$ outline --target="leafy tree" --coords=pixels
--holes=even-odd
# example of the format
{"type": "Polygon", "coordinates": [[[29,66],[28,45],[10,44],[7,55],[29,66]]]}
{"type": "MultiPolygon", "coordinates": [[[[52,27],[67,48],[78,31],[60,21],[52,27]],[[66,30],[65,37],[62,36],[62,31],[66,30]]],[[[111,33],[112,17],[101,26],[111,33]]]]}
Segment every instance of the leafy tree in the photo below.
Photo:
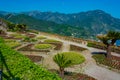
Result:
{"type": "Polygon", "coordinates": [[[61,72],[59,72],[61,77],[63,78],[64,76],[64,68],[68,67],[72,64],[71,60],[69,60],[62,54],[59,54],[55,55],[53,59],[55,62],[55,64],[56,62],[59,67],[59,71],[61,72]]]}
{"type": "Polygon", "coordinates": [[[120,32],[110,31],[105,35],[101,35],[96,37],[101,40],[107,47],[107,58],[110,59],[111,57],[111,46],[113,46],[116,41],[116,40],[120,39],[120,32]]]}
{"type": "Polygon", "coordinates": [[[59,72],[61,77],[63,78],[64,76],[64,68],[74,65],[83,63],[85,60],[85,58],[81,55],[75,52],[62,52],[64,53],[60,53],[54,56],[53,59],[55,62],[59,67],[59,72]]]}

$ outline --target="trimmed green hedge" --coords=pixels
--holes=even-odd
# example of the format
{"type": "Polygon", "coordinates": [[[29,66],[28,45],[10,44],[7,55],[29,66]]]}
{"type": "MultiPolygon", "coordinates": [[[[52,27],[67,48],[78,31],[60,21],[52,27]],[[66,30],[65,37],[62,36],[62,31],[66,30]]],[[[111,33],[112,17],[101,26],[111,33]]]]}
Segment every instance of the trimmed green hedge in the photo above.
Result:
{"type": "Polygon", "coordinates": [[[1,53],[0,56],[2,59],[1,58],[3,65],[3,74],[4,72],[3,78],[4,76],[3,80],[62,80],[55,74],[53,74],[48,71],[47,70],[43,68],[38,66],[39,65],[34,64],[33,62],[23,55],[18,52],[14,50],[13,50],[4,44],[3,40],[1,38],[0,41],[0,49],[1,53]]]}

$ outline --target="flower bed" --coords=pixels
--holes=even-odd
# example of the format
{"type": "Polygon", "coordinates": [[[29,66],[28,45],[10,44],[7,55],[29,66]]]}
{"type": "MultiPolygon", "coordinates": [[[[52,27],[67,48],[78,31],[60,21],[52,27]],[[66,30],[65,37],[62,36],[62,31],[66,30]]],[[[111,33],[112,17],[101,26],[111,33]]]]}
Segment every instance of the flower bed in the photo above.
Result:
{"type": "Polygon", "coordinates": [[[36,49],[51,49],[52,47],[52,45],[50,44],[35,44],[34,47],[36,49]]]}
{"type": "Polygon", "coordinates": [[[55,45],[54,51],[55,50],[61,50],[63,44],[61,43],[63,42],[38,42],[41,44],[50,44],[55,45]]]}
{"type": "Polygon", "coordinates": [[[43,58],[42,56],[30,55],[24,55],[27,56],[31,61],[35,62],[39,62],[44,59],[43,58]]]}
{"type": "Polygon", "coordinates": [[[50,50],[42,50],[32,49],[32,46],[35,44],[29,44],[17,50],[20,51],[28,51],[41,52],[50,52],[50,50]]]}
{"type": "Polygon", "coordinates": [[[21,45],[20,42],[15,41],[17,40],[11,39],[5,39],[5,44],[14,49],[15,48],[21,45]]]}
{"type": "Polygon", "coordinates": [[[14,34],[10,34],[11,37],[18,38],[22,39],[26,37],[26,36],[21,34],[15,33],[14,34]]]}
{"type": "Polygon", "coordinates": [[[120,57],[114,56],[111,57],[111,62],[110,60],[108,61],[106,57],[104,56],[106,55],[100,54],[93,54],[93,58],[95,59],[98,64],[102,64],[108,66],[110,70],[111,69],[113,69],[111,68],[119,70],[120,72],[120,57]]]}
{"type": "Polygon", "coordinates": [[[48,43],[59,43],[60,41],[52,39],[47,39],[43,42],[48,43]]]}
{"type": "Polygon", "coordinates": [[[34,34],[27,33],[26,36],[32,38],[36,37],[36,35],[34,34]]]}
{"type": "Polygon", "coordinates": [[[43,36],[39,36],[38,38],[37,36],[37,39],[42,40],[42,39],[46,39],[47,38],[43,36]]]}
{"type": "Polygon", "coordinates": [[[80,46],[70,45],[70,50],[73,51],[81,51],[88,50],[86,48],[78,47],[80,46]]]}

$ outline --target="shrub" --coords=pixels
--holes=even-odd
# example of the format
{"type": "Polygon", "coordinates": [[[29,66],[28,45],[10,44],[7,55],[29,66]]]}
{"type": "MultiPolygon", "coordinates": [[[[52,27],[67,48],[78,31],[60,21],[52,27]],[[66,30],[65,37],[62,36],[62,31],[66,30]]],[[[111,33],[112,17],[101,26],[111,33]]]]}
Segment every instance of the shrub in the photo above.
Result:
{"type": "Polygon", "coordinates": [[[47,49],[52,48],[52,45],[50,44],[36,44],[34,47],[37,49],[47,49]]]}

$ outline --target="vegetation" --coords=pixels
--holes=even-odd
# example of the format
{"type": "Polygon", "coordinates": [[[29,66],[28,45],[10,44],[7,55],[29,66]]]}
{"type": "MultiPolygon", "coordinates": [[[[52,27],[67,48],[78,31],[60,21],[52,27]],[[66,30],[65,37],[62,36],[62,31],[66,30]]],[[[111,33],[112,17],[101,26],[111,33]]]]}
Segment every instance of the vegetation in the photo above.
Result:
{"type": "Polygon", "coordinates": [[[40,39],[45,39],[47,38],[43,36],[40,36],[36,38],[42,40],[40,39]]]}
{"type": "Polygon", "coordinates": [[[5,19],[14,23],[15,24],[25,24],[30,27],[27,28],[32,29],[42,31],[50,33],[53,33],[67,36],[82,37],[86,36],[87,38],[89,33],[86,31],[84,31],[84,28],[78,27],[74,27],[70,25],[62,24],[58,24],[54,22],[49,21],[39,20],[29,16],[22,14],[18,14],[20,15],[14,15],[9,18],[10,19],[4,18],[5,19]]]}
{"type": "Polygon", "coordinates": [[[109,67],[109,70],[111,68],[115,69],[120,70],[120,61],[119,57],[112,56],[111,59],[112,57],[111,61],[109,60],[107,60],[106,56],[103,54],[94,54],[92,57],[95,59],[98,64],[102,64],[109,67]]]}
{"type": "Polygon", "coordinates": [[[32,62],[26,57],[18,52],[13,50],[4,44],[3,40],[1,38],[0,40],[0,49],[1,53],[0,55],[2,59],[0,62],[2,62],[3,68],[3,80],[7,80],[5,79],[10,80],[62,80],[55,74],[53,74],[48,71],[45,69],[41,67],[40,67],[32,62]]]}
{"type": "Polygon", "coordinates": [[[50,43],[52,43],[61,42],[53,39],[48,39],[43,42],[50,43]]]}
{"type": "Polygon", "coordinates": [[[26,42],[36,42],[38,40],[33,38],[28,37],[24,37],[23,41],[26,42]]]}
{"type": "Polygon", "coordinates": [[[11,39],[5,39],[4,42],[5,40],[5,44],[11,48],[15,48],[21,45],[21,43],[15,40],[11,39]]]}
{"type": "Polygon", "coordinates": [[[25,38],[26,36],[21,34],[15,33],[14,34],[10,34],[10,36],[12,36],[16,38],[25,38]]]}
{"type": "Polygon", "coordinates": [[[60,75],[63,79],[64,76],[64,68],[69,67],[69,66],[83,63],[85,60],[85,58],[81,55],[75,52],[62,52],[64,53],[60,53],[54,56],[53,59],[59,67],[60,75]]]}
{"type": "Polygon", "coordinates": [[[111,57],[111,46],[113,46],[116,41],[116,40],[120,39],[120,32],[110,31],[105,35],[97,36],[97,38],[101,40],[107,47],[107,58],[110,59],[111,57]]]}
{"type": "Polygon", "coordinates": [[[17,47],[21,45],[20,43],[15,41],[16,42],[11,42],[5,43],[6,45],[12,48],[13,48],[17,47]]]}
{"type": "Polygon", "coordinates": [[[52,45],[50,44],[35,44],[34,48],[35,47],[37,49],[48,49],[52,48],[52,45]]]}
{"type": "Polygon", "coordinates": [[[70,46],[70,50],[73,51],[83,51],[88,49],[82,47],[76,46],[71,44],[70,46]]]}

